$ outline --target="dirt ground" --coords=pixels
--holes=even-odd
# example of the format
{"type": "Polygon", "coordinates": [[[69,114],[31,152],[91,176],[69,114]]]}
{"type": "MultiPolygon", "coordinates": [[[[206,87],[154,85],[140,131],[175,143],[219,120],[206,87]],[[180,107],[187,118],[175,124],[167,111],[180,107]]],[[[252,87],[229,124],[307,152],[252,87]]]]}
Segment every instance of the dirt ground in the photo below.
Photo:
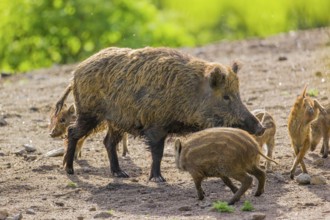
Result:
{"type": "MultiPolygon", "coordinates": [[[[309,89],[315,89],[319,92],[317,99],[324,104],[329,102],[330,92],[330,28],[282,34],[264,39],[255,39],[232,42],[222,42],[198,48],[181,49],[206,60],[228,64],[233,60],[239,60],[245,64],[239,74],[242,100],[250,110],[263,108],[272,113],[277,123],[275,158],[280,164],[275,166],[272,173],[267,173],[265,193],[260,197],[252,196],[256,189],[256,179],[253,185],[235,206],[234,213],[221,213],[210,211],[213,201],[227,201],[233,195],[220,179],[210,178],[202,183],[206,194],[204,201],[198,201],[196,191],[190,175],[177,170],[174,161],[173,137],[167,139],[161,172],[168,182],[159,184],[152,182],[148,182],[151,160],[150,152],[146,151],[146,146],[140,138],[129,137],[129,156],[119,158],[121,166],[131,177],[126,179],[113,178],[110,172],[109,163],[102,142],[105,133],[99,133],[89,138],[82,149],[82,158],[75,163],[75,175],[67,175],[62,168],[62,157],[45,157],[44,154],[53,149],[61,148],[64,142],[60,139],[53,139],[48,136],[49,111],[68,83],[74,66],[57,66],[8,77],[3,76],[0,85],[0,216],[8,212],[9,216],[18,219],[20,214],[25,219],[92,219],[96,218],[149,219],[256,219],[266,216],[266,219],[330,219],[330,158],[320,159],[320,144],[315,151],[307,154],[305,160],[309,174],[324,176],[328,183],[324,185],[299,185],[295,180],[290,180],[288,172],[293,162],[293,155],[287,130],[287,120],[290,109],[296,97],[307,83],[309,89]],[[254,206],[255,212],[244,212],[240,210],[245,200],[249,200],[254,206]],[[35,152],[24,152],[24,144],[37,148],[35,152]]],[[[70,96],[68,103],[73,102],[70,96]]],[[[298,167],[297,174],[301,171],[298,167]]]]}

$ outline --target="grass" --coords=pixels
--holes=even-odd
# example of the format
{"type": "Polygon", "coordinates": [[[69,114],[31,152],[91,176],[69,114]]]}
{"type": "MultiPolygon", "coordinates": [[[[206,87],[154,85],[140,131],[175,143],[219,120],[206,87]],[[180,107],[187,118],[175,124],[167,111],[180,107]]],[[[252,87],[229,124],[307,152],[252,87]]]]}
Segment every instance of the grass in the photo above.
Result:
{"type": "Polygon", "coordinates": [[[213,208],[219,212],[224,212],[231,213],[235,211],[235,208],[231,206],[229,206],[227,202],[224,202],[218,201],[213,203],[213,208]]]}
{"type": "Polygon", "coordinates": [[[244,202],[242,209],[241,207],[241,211],[253,211],[254,209],[254,208],[251,202],[247,200],[244,202]]]}
{"type": "Polygon", "coordinates": [[[77,184],[73,182],[69,182],[67,185],[67,187],[73,188],[77,188],[79,186],[77,184]]]}
{"type": "Polygon", "coordinates": [[[319,95],[319,91],[318,90],[313,88],[314,89],[309,89],[307,93],[310,97],[317,97],[319,95]]]}

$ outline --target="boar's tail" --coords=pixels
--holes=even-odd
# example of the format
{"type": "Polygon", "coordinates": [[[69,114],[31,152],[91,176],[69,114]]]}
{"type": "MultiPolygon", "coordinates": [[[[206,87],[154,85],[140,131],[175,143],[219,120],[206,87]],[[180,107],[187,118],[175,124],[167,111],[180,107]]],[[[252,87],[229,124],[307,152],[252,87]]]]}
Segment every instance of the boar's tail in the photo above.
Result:
{"type": "Polygon", "coordinates": [[[258,153],[263,157],[268,160],[273,162],[278,165],[278,163],[274,160],[265,155],[259,150],[258,149],[258,153]]]}
{"type": "Polygon", "coordinates": [[[69,84],[65,90],[63,94],[57,102],[55,108],[55,116],[57,116],[57,115],[61,110],[67,97],[70,93],[72,90],[72,84],[69,84]]]}

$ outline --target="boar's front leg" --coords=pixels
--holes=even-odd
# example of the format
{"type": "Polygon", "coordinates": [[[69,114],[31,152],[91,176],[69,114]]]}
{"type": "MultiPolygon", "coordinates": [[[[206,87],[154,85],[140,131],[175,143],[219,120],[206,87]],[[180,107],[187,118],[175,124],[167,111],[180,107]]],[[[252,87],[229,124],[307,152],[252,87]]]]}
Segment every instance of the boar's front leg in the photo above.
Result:
{"type": "Polygon", "coordinates": [[[80,139],[87,135],[98,125],[99,121],[96,117],[88,115],[80,114],[77,119],[74,125],[73,125],[68,128],[68,132],[67,143],[68,144],[67,149],[64,156],[63,163],[65,169],[68,174],[74,174],[73,163],[74,158],[77,144],[80,139]]]}
{"type": "Polygon", "coordinates": [[[165,139],[167,135],[167,132],[161,128],[155,127],[150,128],[144,131],[144,136],[146,137],[146,141],[151,151],[152,157],[152,164],[149,179],[150,180],[157,182],[166,182],[166,180],[162,177],[161,172],[160,165],[161,167],[161,161],[163,156],[164,146],[165,139]]]}
{"type": "Polygon", "coordinates": [[[110,169],[113,176],[123,178],[128,178],[129,176],[126,172],[122,171],[119,165],[117,151],[117,147],[118,143],[122,140],[123,132],[122,132],[111,127],[110,123],[109,125],[107,134],[104,140],[104,145],[107,151],[108,156],[110,163],[110,169]]]}

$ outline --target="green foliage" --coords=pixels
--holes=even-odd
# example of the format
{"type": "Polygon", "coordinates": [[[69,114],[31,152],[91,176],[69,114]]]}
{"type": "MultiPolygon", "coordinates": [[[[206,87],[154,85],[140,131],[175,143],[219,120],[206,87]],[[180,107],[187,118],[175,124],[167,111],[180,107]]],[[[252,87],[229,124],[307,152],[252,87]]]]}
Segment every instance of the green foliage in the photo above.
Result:
{"type": "Polygon", "coordinates": [[[198,0],[190,0],[188,6],[185,1],[169,0],[159,0],[164,8],[169,8],[172,15],[176,15],[175,19],[180,21],[190,32],[196,38],[197,44],[203,44],[221,39],[236,39],[256,36],[263,37],[281,32],[286,32],[291,30],[304,29],[315,27],[322,27],[330,25],[330,17],[329,15],[330,1],[326,0],[293,0],[289,1],[285,0],[268,1],[260,0],[233,0],[229,1],[213,0],[204,1],[198,0]]]}
{"type": "Polygon", "coordinates": [[[310,88],[307,92],[307,94],[311,97],[317,97],[319,95],[319,91],[317,89],[313,88],[311,90],[310,88]]]}
{"type": "Polygon", "coordinates": [[[158,11],[156,7],[147,0],[132,1],[130,0],[71,0],[2,0],[0,4],[0,29],[2,30],[0,34],[0,69],[24,71],[42,66],[49,66],[55,63],[69,63],[84,59],[93,53],[105,47],[111,46],[130,47],[155,46],[166,45],[174,47],[182,45],[193,45],[194,41],[178,24],[172,23],[167,23],[158,11]]]}
{"type": "Polygon", "coordinates": [[[247,200],[244,202],[242,209],[241,207],[241,211],[253,211],[254,209],[254,208],[251,202],[247,200]]]}
{"type": "Polygon", "coordinates": [[[78,185],[77,184],[73,182],[69,182],[67,185],[67,187],[73,188],[77,188],[78,185]]]}
{"type": "Polygon", "coordinates": [[[28,0],[0,0],[0,71],[24,71],[56,64],[72,63],[80,61],[103,48],[111,46],[128,47],[134,48],[148,46],[167,46],[174,47],[202,45],[214,41],[225,39],[237,39],[255,36],[263,37],[280,32],[317,27],[330,26],[329,10],[330,6],[330,0],[278,0],[274,1],[256,0],[234,0],[230,1],[214,0],[203,1],[199,0],[182,1],[174,0],[28,0]]]}
{"type": "Polygon", "coordinates": [[[231,206],[229,206],[227,202],[224,202],[218,201],[213,203],[213,208],[219,212],[228,212],[230,213],[235,211],[235,208],[231,206]]]}

